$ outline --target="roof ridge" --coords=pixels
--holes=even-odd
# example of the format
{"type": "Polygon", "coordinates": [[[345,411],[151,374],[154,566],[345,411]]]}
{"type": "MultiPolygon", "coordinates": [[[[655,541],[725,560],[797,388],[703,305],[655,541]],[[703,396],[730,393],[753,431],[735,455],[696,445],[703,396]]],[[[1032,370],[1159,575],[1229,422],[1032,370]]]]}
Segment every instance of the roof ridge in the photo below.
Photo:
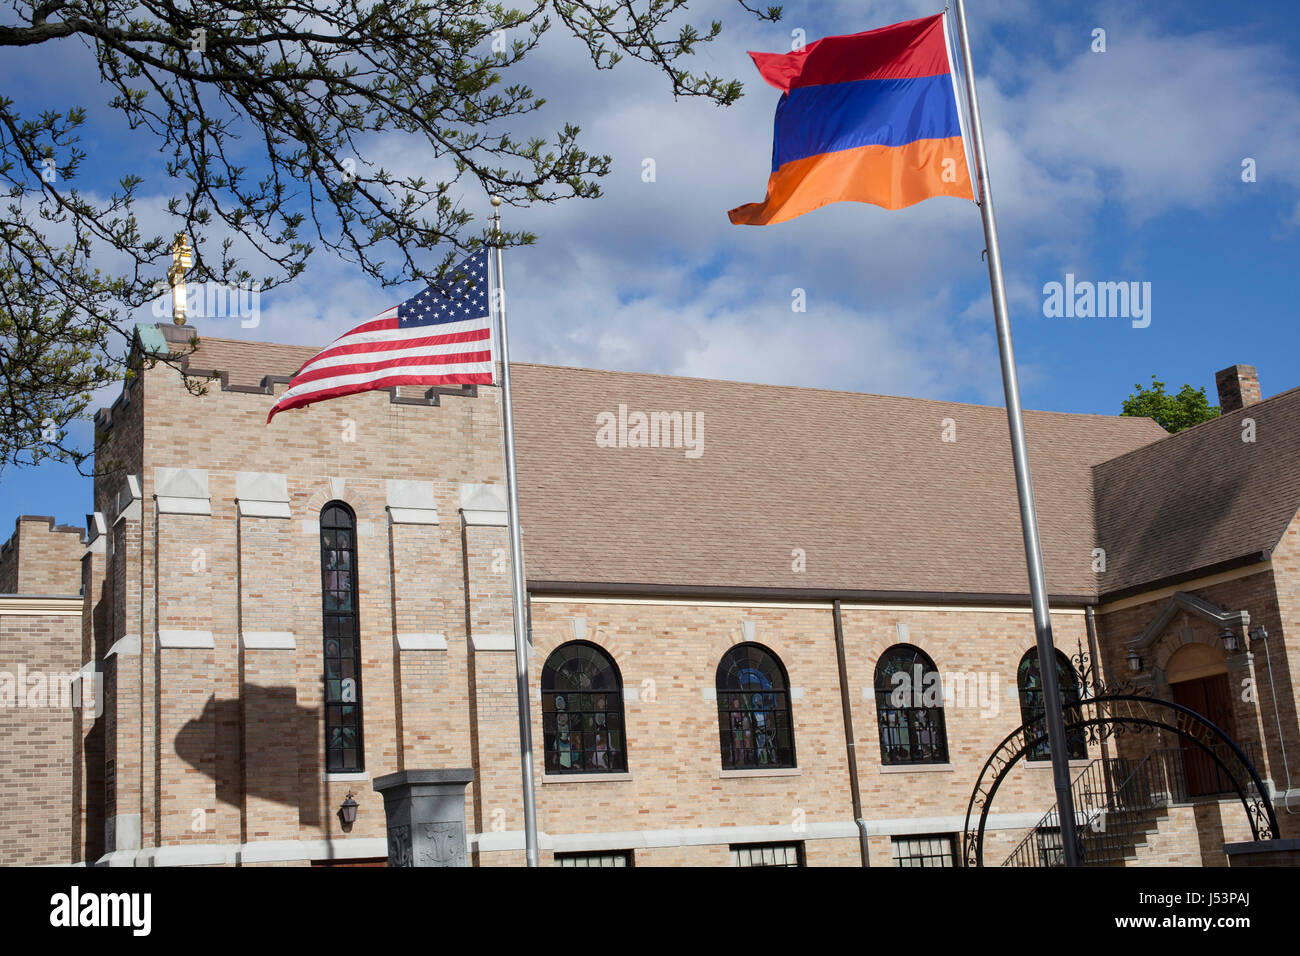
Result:
{"type": "MultiPolygon", "coordinates": [[[[527,366],[545,369],[555,369],[604,375],[611,374],[725,385],[736,385],[765,389],[813,392],[825,394],[846,395],[939,405],[992,410],[1005,413],[1005,406],[931,398],[922,396],[897,395],[840,388],[826,388],[813,386],[766,383],[657,372],[632,371],[617,369],[598,369],[585,366],[569,366],[535,362],[513,361],[511,366],[527,366]]],[[[1074,412],[1046,409],[1025,408],[1025,415],[1047,415],[1076,419],[1085,418],[1117,421],[1136,417],[1092,412],[1074,412]]]]}
{"type": "MultiPolygon", "coordinates": [[[[1127,457],[1147,451],[1155,446],[1165,444],[1168,440],[1177,439],[1209,426],[1213,426],[1235,414],[1248,408],[1255,408],[1300,392],[1300,386],[1295,386],[1253,403],[1231,413],[1223,413],[1174,433],[1168,433],[1152,442],[1093,465],[1094,470],[1127,457]]],[[[1146,416],[1123,416],[1136,418],[1146,416]]]]}

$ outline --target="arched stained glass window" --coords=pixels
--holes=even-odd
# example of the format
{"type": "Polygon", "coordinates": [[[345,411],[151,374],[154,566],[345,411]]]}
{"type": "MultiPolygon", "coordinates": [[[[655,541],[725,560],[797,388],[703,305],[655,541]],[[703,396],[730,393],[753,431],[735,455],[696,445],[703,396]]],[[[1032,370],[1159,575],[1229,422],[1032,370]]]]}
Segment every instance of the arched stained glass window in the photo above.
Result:
{"type": "MultiPolygon", "coordinates": [[[[1045,714],[1043,689],[1037,648],[1031,648],[1022,658],[1018,668],[1017,683],[1020,699],[1022,722],[1027,723],[1042,720],[1045,714]]],[[[1058,649],[1055,653],[1060,696],[1066,722],[1079,715],[1080,691],[1076,673],[1067,658],[1058,649]]],[[[1081,729],[1067,730],[1067,750],[1069,759],[1087,759],[1085,732],[1081,729]]],[[[1032,748],[1026,759],[1034,761],[1050,760],[1050,745],[1044,740],[1032,748]]]]}
{"type": "Polygon", "coordinates": [[[326,770],[330,772],[363,771],[361,663],[357,598],[355,515],[347,505],[336,501],[322,508],[320,523],[323,615],[324,687],[326,770]]]}
{"type": "Polygon", "coordinates": [[[925,653],[913,645],[901,644],[888,648],[878,661],[875,673],[875,687],[882,765],[948,763],[948,758],[942,689],[937,668],[925,653]]]}
{"type": "Polygon", "coordinates": [[[615,772],[626,771],[626,744],[624,730],[623,694],[621,676],[612,658],[601,648],[588,642],[574,641],[562,645],[550,654],[541,671],[545,772],[551,774],[615,772]]]}
{"type": "Polygon", "coordinates": [[[779,659],[768,649],[752,642],[732,647],[722,658],[717,669],[716,682],[722,767],[726,769],[791,768],[797,766],[787,674],[779,659]]]}

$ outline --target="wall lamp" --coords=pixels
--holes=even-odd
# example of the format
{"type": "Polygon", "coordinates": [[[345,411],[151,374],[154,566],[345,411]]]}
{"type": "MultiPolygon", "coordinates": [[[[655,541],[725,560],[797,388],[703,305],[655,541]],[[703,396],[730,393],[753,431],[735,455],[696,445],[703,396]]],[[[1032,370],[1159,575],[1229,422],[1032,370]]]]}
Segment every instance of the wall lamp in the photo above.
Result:
{"type": "Polygon", "coordinates": [[[1133,673],[1141,672],[1143,664],[1141,656],[1136,649],[1128,651],[1127,660],[1129,670],[1133,673]]]}
{"type": "Polygon", "coordinates": [[[349,790],[344,801],[338,809],[338,816],[344,832],[350,832],[355,822],[359,805],[354,799],[353,793],[349,790]]]}
{"type": "Polygon", "coordinates": [[[1237,653],[1241,648],[1241,644],[1240,639],[1236,631],[1225,626],[1220,635],[1221,642],[1225,650],[1229,653],[1237,653]]]}

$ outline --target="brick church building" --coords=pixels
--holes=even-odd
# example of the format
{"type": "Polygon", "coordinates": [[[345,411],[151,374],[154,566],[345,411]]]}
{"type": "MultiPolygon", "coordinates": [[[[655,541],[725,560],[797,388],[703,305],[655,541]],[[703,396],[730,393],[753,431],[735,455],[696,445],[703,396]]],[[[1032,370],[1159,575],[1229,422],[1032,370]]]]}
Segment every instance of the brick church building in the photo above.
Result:
{"type": "MultiPolygon", "coordinates": [[[[971,787],[997,743],[1034,714],[1038,665],[1004,409],[822,390],[521,364],[514,367],[538,812],[542,865],[958,865],[971,787]]],[[[104,439],[85,532],[24,516],[0,558],[0,668],[67,676],[93,707],[25,704],[1,700],[0,862],[127,865],[367,864],[386,857],[385,808],[371,781],[400,769],[472,768],[464,812],[472,865],[520,865],[524,857],[499,389],[490,386],[363,393],[265,419],[275,396],[313,348],[203,337],[181,364],[207,391],[195,396],[172,367],[147,363],[95,422],[104,439]],[[338,812],[350,795],[359,806],[349,827],[338,812]]],[[[1253,368],[1237,365],[1218,374],[1223,416],[1170,437],[1150,419],[1028,411],[1026,420],[1057,646],[1068,695],[1078,661],[1205,714],[1240,743],[1272,793],[1283,838],[1300,836],[1300,558],[1300,388],[1262,399],[1253,368]]],[[[1242,804],[1179,739],[1153,734],[1140,757],[1160,754],[1163,795],[1117,862],[1223,866],[1225,844],[1251,838],[1242,804]]],[[[984,860],[994,866],[1024,847],[1050,857],[1052,835],[1039,823],[1055,801],[1048,755],[1040,750],[1009,773],[989,811],[984,860]]],[[[1116,757],[1105,741],[1070,737],[1072,776],[1116,757]]],[[[136,356],[179,348],[188,328],[142,326],[136,356]]]]}

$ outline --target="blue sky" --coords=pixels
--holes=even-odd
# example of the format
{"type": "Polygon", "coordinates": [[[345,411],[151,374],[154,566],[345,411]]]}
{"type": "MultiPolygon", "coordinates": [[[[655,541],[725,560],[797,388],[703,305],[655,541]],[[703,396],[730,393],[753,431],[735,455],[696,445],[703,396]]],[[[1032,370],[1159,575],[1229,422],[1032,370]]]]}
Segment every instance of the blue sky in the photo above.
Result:
{"type": "MultiPolygon", "coordinates": [[[[1175,388],[1188,381],[1214,397],[1214,371],[1234,363],[1256,364],[1265,396],[1300,384],[1294,281],[1300,256],[1300,30],[1289,4],[977,2],[968,8],[1025,405],[1032,408],[1111,414],[1137,383],[1157,375],[1175,388]],[[1068,273],[1082,280],[1151,282],[1151,324],[1138,330],[1122,319],[1044,318],[1042,287],[1068,273]],[[1241,161],[1256,161],[1257,182],[1241,182],[1241,161]],[[1091,52],[1096,28],[1106,30],[1106,53],[1091,52]]],[[[522,360],[847,389],[1002,404],[978,209],[970,202],[940,198],[897,212],[844,203],[771,228],[732,227],[726,209],[762,199],[769,165],[772,114],[779,94],[759,81],[745,50],[786,50],[796,28],[812,39],[938,12],[938,1],[788,3],[779,24],[757,24],[733,2],[696,4],[690,20],[723,19],[724,35],[700,53],[700,67],[745,80],[746,96],[731,109],[673,99],[660,75],[636,62],[597,76],[576,43],[555,30],[520,76],[548,98],[541,129],[578,122],[590,148],[615,159],[602,199],[507,211],[508,224],[538,232],[538,244],[507,256],[514,355],[522,360]],[[807,312],[790,311],[794,289],[804,289],[807,312]],[[641,181],[646,158],[655,160],[655,182],[641,181]]],[[[78,46],[53,47],[10,54],[0,66],[0,84],[25,110],[82,103],[93,107],[86,189],[98,189],[128,170],[144,177],[146,229],[176,231],[160,210],[170,190],[153,147],[96,106],[92,68],[78,46]]],[[[320,344],[415,290],[380,290],[346,265],[319,255],[296,285],[263,298],[260,325],[246,330],[230,319],[199,322],[200,333],[216,336],[320,344]]],[[[90,506],[90,485],[66,465],[0,473],[0,538],[20,513],[50,514],[76,524],[90,506]]],[[[388,167],[437,173],[438,161],[394,136],[370,144],[388,167]]],[[[465,205],[486,215],[486,197],[468,193],[465,205]]]]}

